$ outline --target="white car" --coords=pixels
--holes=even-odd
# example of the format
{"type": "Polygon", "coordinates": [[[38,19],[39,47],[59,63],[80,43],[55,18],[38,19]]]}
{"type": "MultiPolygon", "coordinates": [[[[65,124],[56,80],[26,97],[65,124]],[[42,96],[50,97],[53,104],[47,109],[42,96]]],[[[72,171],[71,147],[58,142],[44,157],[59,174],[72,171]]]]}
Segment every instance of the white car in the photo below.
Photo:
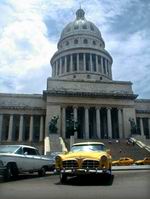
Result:
{"type": "Polygon", "coordinates": [[[1,145],[0,148],[0,175],[2,175],[5,181],[6,180],[10,180],[8,179],[12,176],[14,176],[14,177],[21,173],[28,172],[32,173],[33,172],[38,172],[39,176],[44,176],[47,170],[48,171],[49,171],[53,165],[53,161],[51,159],[41,156],[38,150],[34,147],[23,145],[1,145]]]}

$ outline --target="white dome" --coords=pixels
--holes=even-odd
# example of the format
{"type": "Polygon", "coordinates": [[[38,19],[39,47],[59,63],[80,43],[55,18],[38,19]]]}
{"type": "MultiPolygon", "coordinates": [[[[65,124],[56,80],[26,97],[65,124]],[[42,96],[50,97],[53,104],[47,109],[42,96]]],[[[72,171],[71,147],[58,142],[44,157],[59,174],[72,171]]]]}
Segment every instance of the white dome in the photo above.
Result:
{"type": "Polygon", "coordinates": [[[84,12],[82,9],[78,9],[80,10],[77,10],[76,15],[76,20],[72,22],[69,23],[63,30],[61,34],[60,41],[68,37],[75,35],[79,35],[81,34],[93,36],[97,38],[98,39],[102,39],[101,36],[101,34],[98,28],[91,22],[86,20],[84,16],[85,13],[84,12]]]}

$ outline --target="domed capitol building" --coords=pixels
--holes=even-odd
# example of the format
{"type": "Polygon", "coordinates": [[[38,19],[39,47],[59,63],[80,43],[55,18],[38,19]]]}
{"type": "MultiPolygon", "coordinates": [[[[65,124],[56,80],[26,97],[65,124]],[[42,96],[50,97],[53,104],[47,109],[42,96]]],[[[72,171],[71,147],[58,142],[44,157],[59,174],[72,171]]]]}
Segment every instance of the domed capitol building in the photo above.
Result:
{"type": "Polygon", "coordinates": [[[113,60],[111,56],[105,49],[105,44],[100,31],[92,22],[86,20],[84,10],[80,9],[76,11],[76,19],[68,24],[63,30],[57,45],[58,49],[52,57],[50,62],[52,69],[52,77],[47,78],[47,89],[43,91],[43,95],[37,94],[0,94],[0,143],[22,143],[40,146],[44,146],[44,141],[45,137],[49,136],[49,123],[54,116],[58,116],[57,127],[57,134],[64,139],[70,138],[71,133],[68,128],[72,121],[77,129],[76,135],[78,139],[124,139],[134,134],[144,139],[150,139],[150,99],[137,99],[138,95],[133,92],[132,87],[132,83],[128,81],[114,81],[112,77],[112,68],[113,60]]]}

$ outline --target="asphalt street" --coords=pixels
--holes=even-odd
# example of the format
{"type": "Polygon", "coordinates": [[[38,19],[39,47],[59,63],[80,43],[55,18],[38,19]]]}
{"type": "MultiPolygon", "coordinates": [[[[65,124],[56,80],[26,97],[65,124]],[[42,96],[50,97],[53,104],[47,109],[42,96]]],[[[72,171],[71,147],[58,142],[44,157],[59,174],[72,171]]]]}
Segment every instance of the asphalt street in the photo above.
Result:
{"type": "Polygon", "coordinates": [[[75,177],[68,179],[67,183],[63,185],[59,183],[59,176],[54,175],[50,175],[50,174],[45,177],[40,178],[35,175],[24,175],[20,176],[17,180],[12,180],[9,182],[0,182],[0,198],[3,199],[60,199],[58,198],[65,199],[76,199],[80,198],[85,199],[117,199],[146,199],[150,198],[150,170],[131,170],[129,171],[114,171],[111,179],[105,179],[105,176],[91,177],[91,176],[80,178],[75,177]]]}

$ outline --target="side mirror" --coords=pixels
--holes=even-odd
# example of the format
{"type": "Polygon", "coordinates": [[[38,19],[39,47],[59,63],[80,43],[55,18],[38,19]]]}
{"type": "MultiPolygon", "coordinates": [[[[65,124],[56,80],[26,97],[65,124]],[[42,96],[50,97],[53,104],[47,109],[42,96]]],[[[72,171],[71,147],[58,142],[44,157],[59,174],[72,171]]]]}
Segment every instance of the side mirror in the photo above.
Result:
{"type": "Polygon", "coordinates": [[[28,152],[24,152],[24,155],[28,155],[28,152]]]}

